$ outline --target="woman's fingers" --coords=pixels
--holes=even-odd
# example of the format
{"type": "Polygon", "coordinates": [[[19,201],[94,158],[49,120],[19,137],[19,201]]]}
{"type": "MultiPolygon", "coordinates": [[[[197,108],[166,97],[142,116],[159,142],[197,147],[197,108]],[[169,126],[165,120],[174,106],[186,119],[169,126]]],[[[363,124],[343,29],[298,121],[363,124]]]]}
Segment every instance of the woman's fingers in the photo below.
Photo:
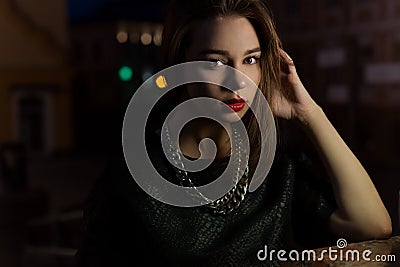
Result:
{"type": "Polygon", "coordinates": [[[283,49],[279,48],[279,50],[280,54],[285,61],[288,65],[294,65],[294,61],[293,60],[283,49]]]}
{"type": "Polygon", "coordinates": [[[284,63],[286,63],[284,67],[284,72],[288,74],[295,74],[296,72],[296,70],[295,65],[293,60],[283,49],[279,48],[279,52],[282,59],[283,59],[284,63]]]}
{"type": "Polygon", "coordinates": [[[302,85],[301,81],[297,73],[295,65],[293,60],[283,49],[279,48],[279,52],[281,57],[286,64],[285,69],[284,74],[287,74],[286,77],[290,83],[297,87],[300,85],[302,85]]]}

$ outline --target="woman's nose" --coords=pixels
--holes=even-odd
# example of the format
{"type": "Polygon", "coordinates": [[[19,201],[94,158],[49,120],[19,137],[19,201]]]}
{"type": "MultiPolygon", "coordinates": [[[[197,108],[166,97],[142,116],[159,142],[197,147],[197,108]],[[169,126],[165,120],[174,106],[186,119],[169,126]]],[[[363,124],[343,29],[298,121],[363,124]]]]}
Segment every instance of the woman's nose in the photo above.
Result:
{"type": "Polygon", "coordinates": [[[228,87],[228,89],[235,91],[242,89],[244,89],[247,85],[244,75],[241,73],[236,69],[232,68],[227,74],[226,72],[224,84],[226,84],[226,87],[228,87]]]}
{"type": "Polygon", "coordinates": [[[236,81],[235,82],[237,86],[237,89],[242,89],[246,87],[246,83],[243,78],[238,78],[234,80],[236,81]]]}

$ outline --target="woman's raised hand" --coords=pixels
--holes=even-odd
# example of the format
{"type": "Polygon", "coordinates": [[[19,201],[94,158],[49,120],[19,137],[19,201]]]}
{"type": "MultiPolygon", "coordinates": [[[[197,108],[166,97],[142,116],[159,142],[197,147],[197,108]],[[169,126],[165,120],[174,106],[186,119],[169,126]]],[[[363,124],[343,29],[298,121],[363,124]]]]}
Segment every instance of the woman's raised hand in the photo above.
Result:
{"type": "Polygon", "coordinates": [[[281,75],[282,86],[281,90],[276,90],[272,92],[272,102],[273,104],[272,109],[275,116],[287,119],[296,119],[305,124],[315,110],[319,109],[319,107],[311,97],[302,83],[298,75],[293,61],[289,55],[284,50],[280,49],[280,55],[283,60],[283,67],[281,75]]]}

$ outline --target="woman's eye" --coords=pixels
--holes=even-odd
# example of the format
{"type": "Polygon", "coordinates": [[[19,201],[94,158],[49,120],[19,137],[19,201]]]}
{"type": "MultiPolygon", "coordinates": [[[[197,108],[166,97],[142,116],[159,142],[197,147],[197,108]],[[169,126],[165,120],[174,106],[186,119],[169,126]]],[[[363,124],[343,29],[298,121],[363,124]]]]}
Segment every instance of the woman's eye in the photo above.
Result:
{"type": "Polygon", "coordinates": [[[225,64],[222,60],[218,59],[211,59],[209,60],[211,65],[211,66],[216,67],[225,65],[225,64]]]}
{"type": "Polygon", "coordinates": [[[248,64],[256,64],[258,62],[259,58],[260,57],[258,57],[252,56],[254,57],[249,57],[245,59],[245,63],[248,64]]]}

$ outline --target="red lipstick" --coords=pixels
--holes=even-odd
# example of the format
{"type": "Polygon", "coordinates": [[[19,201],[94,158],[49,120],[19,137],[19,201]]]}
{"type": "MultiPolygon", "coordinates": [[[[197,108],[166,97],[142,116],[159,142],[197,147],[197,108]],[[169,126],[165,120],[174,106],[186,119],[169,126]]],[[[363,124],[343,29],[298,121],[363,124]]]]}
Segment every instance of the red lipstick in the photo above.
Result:
{"type": "Polygon", "coordinates": [[[230,108],[236,112],[238,112],[244,108],[246,104],[245,100],[241,98],[233,98],[229,100],[224,102],[230,107],[230,108]]]}

